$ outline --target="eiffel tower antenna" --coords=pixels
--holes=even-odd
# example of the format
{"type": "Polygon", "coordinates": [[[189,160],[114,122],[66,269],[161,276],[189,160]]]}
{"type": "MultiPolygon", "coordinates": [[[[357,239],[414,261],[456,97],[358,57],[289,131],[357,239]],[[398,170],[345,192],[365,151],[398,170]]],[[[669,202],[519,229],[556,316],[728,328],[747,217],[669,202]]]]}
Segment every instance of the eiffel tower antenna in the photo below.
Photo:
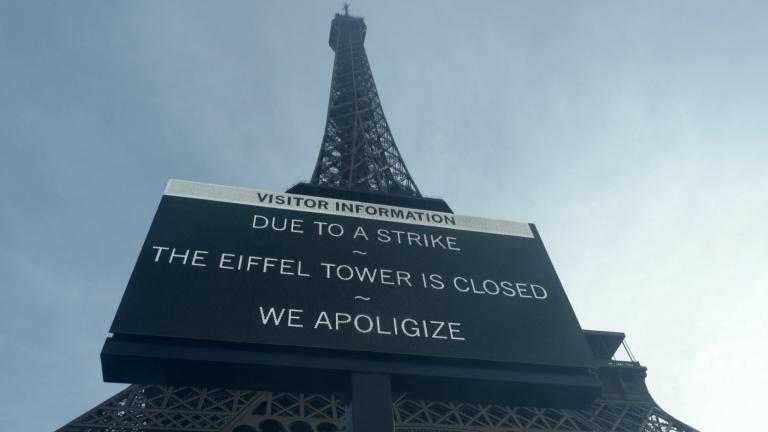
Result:
{"type": "Polygon", "coordinates": [[[421,197],[421,193],[412,178],[400,154],[384,114],[364,46],[366,26],[362,18],[348,15],[349,3],[344,3],[344,15],[337,14],[332,22],[329,43],[335,54],[326,125],[320,150],[310,184],[356,191],[368,191],[415,197],[421,197]]]}

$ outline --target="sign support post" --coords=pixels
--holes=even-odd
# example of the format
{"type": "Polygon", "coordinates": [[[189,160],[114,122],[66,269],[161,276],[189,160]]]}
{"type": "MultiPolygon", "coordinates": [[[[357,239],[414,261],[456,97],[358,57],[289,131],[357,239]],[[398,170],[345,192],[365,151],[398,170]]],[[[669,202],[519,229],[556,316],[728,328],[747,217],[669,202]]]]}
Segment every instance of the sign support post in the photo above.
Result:
{"type": "Polygon", "coordinates": [[[363,373],[351,373],[350,378],[350,395],[346,410],[346,428],[348,432],[394,432],[394,426],[390,375],[363,373]]]}

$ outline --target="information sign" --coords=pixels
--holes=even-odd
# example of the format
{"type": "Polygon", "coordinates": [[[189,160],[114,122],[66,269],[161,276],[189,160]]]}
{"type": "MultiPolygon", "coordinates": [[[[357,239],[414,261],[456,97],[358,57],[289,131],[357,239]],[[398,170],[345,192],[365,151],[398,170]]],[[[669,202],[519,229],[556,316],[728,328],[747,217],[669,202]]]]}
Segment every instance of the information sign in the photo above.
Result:
{"type": "Polygon", "coordinates": [[[172,180],[166,189],[111,328],[115,335],[139,335],[252,344],[415,356],[426,358],[449,358],[522,364],[587,367],[593,359],[580,327],[539,236],[532,225],[366,203],[172,180]]]}

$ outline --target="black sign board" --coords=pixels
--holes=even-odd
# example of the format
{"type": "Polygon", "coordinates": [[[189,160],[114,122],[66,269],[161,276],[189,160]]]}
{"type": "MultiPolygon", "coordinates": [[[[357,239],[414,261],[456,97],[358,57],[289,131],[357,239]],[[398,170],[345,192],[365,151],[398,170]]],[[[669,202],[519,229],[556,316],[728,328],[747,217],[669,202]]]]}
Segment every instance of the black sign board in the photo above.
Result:
{"type": "Polygon", "coordinates": [[[161,202],[110,331],[116,335],[133,335],[269,346],[316,348],[346,352],[404,355],[422,359],[447,358],[485,362],[587,368],[593,360],[580,326],[539,237],[531,225],[389,206],[171,180],[161,202]]]}

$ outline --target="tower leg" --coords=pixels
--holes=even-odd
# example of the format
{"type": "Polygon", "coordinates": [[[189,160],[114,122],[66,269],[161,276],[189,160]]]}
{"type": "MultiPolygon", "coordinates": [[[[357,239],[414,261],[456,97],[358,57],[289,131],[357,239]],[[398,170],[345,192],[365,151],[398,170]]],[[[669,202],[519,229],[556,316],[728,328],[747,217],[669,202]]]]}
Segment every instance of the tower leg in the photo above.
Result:
{"type": "Polygon", "coordinates": [[[384,375],[361,373],[352,373],[351,378],[351,393],[345,413],[347,432],[393,432],[394,428],[390,376],[384,375]]]}

